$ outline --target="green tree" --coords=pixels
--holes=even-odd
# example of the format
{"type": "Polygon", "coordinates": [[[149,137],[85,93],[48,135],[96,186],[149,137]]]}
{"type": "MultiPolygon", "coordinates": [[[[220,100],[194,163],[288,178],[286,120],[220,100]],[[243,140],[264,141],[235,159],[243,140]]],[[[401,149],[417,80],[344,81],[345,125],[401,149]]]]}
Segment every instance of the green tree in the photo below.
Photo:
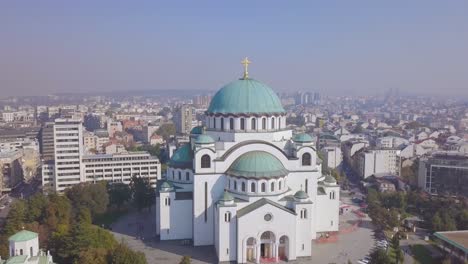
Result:
{"type": "Polygon", "coordinates": [[[27,210],[27,205],[26,201],[22,200],[17,200],[12,204],[8,215],[6,219],[5,227],[4,228],[3,233],[8,237],[21,230],[24,226],[26,222],[27,210]]]}
{"type": "Polygon", "coordinates": [[[73,208],[85,208],[89,209],[92,217],[105,212],[109,203],[109,197],[106,186],[106,182],[100,182],[95,184],[87,183],[79,184],[74,186],[66,191],[66,195],[72,203],[73,208]]]}
{"type": "Polygon", "coordinates": [[[390,264],[392,263],[391,259],[384,250],[380,249],[379,249],[377,250],[376,250],[370,254],[370,259],[369,263],[372,264],[390,264]]]}
{"type": "Polygon", "coordinates": [[[121,243],[120,242],[112,251],[109,257],[109,259],[108,263],[111,264],[147,264],[147,262],[145,256],[142,252],[137,252],[133,251],[130,249],[125,245],[121,243]]]}
{"type": "Polygon", "coordinates": [[[167,124],[162,124],[158,129],[156,133],[161,136],[165,140],[169,139],[170,137],[171,136],[176,134],[176,129],[174,124],[172,123],[165,123],[167,124]]]}
{"type": "Polygon", "coordinates": [[[129,185],[122,183],[109,183],[108,185],[108,189],[109,199],[110,205],[113,205],[119,208],[126,203],[131,200],[132,194],[132,192],[129,186],[129,185]]]}
{"type": "Polygon", "coordinates": [[[78,257],[75,261],[76,264],[86,263],[101,264],[107,264],[108,262],[108,255],[109,253],[107,249],[101,248],[87,248],[87,249],[81,252],[80,252],[78,257]]]}
{"type": "Polygon", "coordinates": [[[191,263],[191,259],[190,256],[183,256],[180,262],[178,263],[181,264],[189,264],[191,263]]]}
{"type": "Polygon", "coordinates": [[[27,207],[28,213],[26,217],[28,222],[39,221],[44,219],[44,217],[45,209],[48,203],[48,199],[45,195],[41,193],[37,193],[29,198],[27,203],[27,207]]]}
{"type": "Polygon", "coordinates": [[[148,208],[154,203],[155,197],[155,192],[153,188],[152,189],[151,184],[148,178],[136,177],[134,176],[131,181],[130,186],[133,196],[133,200],[138,210],[142,210],[144,208],[148,208]]]}

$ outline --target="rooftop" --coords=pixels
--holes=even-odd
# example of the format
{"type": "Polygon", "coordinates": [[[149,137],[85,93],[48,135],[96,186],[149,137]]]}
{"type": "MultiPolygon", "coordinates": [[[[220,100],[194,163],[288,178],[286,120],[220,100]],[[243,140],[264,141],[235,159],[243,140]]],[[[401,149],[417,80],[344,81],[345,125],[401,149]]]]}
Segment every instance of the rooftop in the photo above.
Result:
{"type": "Polygon", "coordinates": [[[461,230],[459,231],[454,231],[438,232],[434,233],[435,236],[440,239],[463,251],[468,254],[468,230],[461,230]]]}

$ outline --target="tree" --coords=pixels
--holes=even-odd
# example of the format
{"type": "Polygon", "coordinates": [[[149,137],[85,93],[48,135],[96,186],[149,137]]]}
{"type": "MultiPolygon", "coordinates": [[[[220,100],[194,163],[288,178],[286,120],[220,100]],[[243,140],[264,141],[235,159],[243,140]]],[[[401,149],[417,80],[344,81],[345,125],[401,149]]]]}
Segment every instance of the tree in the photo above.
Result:
{"type": "Polygon", "coordinates": [[[41,193],[37,193],[29,198],[28,200],[27,207],[28,213],[26,217],[28,222],[39,221],[44,219],[44,215],[45,209],[48,203],[48,199],[45,195],[41,193]]]}
{"type": "Polygon", "coordinates": [[[384,250],[380,249],[379,249],[377,250],[376,250],[370,254],[370,264],[391,264],[392,261],[391,260],[384,250]]]}
{"type": "Polygon", "coordinates": [[[183,256],[180,262],[178,263],[181,264],[189,264],[191,263],[191,259],[190,256],[183,256]]]}
{"type": "Polygon", "coordinates": [[[76,259],[75,263],[84,263],[103,264],[107,264],[108,262],[108,254],[109,254],[108,250],[101,248],[89,248],[79,253],[77,261],[76,259]]]}
{"type": "Polygon", "coordinates": [[[88,183],[84,183],[76,185],[66,191],[66,195],[70,200],[74,208],[81,208],[81,207],[89,209],[92,217],[105,212],[107,208],[109,201],[109,196],[106,187],[105,182],[101,182],[94,184],[88,183]]]}
{"type": "Polygon", "coordinates": [[[7,217],[5,226],[3,232],[7,237],[8,237],[21,230],[24,226],[26,222],[27,209],[27,205],[25,201],[23,200],[17,200],[17,201],[13,203],[10,209],[10,211],[7,217]]]}
{"type": "Polygon", "coordinates": [[[129,186],[129,185],[122,183],[109,183],[108,185],[109,201],[110,205],[114,205],[118,208],[120,207],[127,202],[131,200],[132,192],[129,186]]]}
{"type": "Polygon", "coordinates": [[[161,136],[162,136],[164,140],[171,138],[169,137],[176,134],[176,129],[174,124],[172,123],[165,123],[167,124],[162,124],[158,129],[156,133],[161,136]]]}
{"type": "Polygon", "coordinates": [[[130,249],[125,245],[121,243],[120,242],[112,251],[109,257],[109,259],[108,263],[113,264],[147,264],[147,262],[145,256],[142,252],[137,252],[133,251],[130,249]]]}
{"type": "Polygon", "coordinates": [[[146,178],[138,177],[134,176],[131,181],[130,186],[133,196],[133,200],[138,210],[140,210],[144,208],[148,208],[154,203],[155,197],[155,192],[153,188],[152,189],[151,184],[148,178],[146,178]]]}

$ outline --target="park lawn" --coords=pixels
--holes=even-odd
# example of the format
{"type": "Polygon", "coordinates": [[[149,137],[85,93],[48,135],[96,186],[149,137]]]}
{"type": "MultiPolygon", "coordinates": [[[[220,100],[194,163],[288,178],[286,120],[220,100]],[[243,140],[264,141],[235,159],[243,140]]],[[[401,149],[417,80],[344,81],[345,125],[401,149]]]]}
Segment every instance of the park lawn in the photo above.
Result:
{"type": "Polygon", "coordinates": [[[414,257],[418,263],[431,264],[436,264],[437,262],[432,258],[430,250],[428,249],[423,245],[411,245],[410,247],[413,255],[414,257]]]}
{"type": "Polygon", "coordinates": [[[100,215],[96,216],[94,223],[96,225],[101,227],[108,228],[122,216],[126,214],[129,211],[127,210],[113,210],[100,215]]]}

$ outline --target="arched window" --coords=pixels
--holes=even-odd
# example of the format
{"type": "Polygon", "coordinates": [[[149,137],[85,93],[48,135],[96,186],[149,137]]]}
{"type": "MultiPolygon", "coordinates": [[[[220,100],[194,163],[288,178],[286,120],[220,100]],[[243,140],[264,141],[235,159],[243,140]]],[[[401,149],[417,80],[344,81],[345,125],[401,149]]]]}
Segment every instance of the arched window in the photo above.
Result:
{"type": "Polygon", "coordinates": [[[278,190],[281,190],[282,188],[282,181],[279,181],[279,185],[278,190]]]}
{"type": "Polygon", "coordinates": [[[242,182],[241,188],[242,192],[245,192],[246,190],[246,186],[245,182],[242,182]]]}
{"type": "Polygon", "coordinates": [[[307,210],[306,209],[302,209],[300,213],[301,220],[302,219],[306,219],[307,217],[307,210]]]}
{"type": "Polygon", "coordinates": [[[213,120],[213,128],[216,129],[217,128],[216,123],[216,119],[214,116],[212,120],[213,120]]]}
{"type": "Polygon", "coordinates": [[[20,249],[20,255],[23,255],[23,249],[20,249]]]}
{"type": "Polygon", "coordinates": [[[252,182],[251,185],[251,192],[256,192],[255,183],[252,182]]]}
{"type": "Polygon", "coordinates": [[[211,166],[211,160],[209,155],[207,154],[206,154],[201,157],[201,168],[210,168],[211,166]]]}
{"type": "Polygon", "coordinates": [[[33,247],[30,247],[30,257],[34,256],[33,251],[33,247]]]}
{"type": "Polygon", "coordinates": [[[251,121],[251,130],[255,130],[256,128],[256,118],[252,118],[251,121]]]}
{"type": "Polygon", "coordinates": [[[182,178],[180,170],[178,173],[178,178],[180,182],[182,178]]]}
{"type": "Polygon", "coordinates": [[[241,130],[245,130],[245,120],[246,119],[242,118],[240,120],[240,128],[241,130]]]}
{"type": "Polygon", "coordinates": [[[221,117],[221,130],[225,131],[224,130],[224,119],[225,118],[221,117]]]}
{"type": "Polygon", "coordinates": [[[262,183],[261,186],[261,192],[266,192],[266,183],[262,183]]]}
{"type": "Polygon", "coordinates": [[[186,172],[186,181],[190,181],[190,173],[188,172],[186,172]]]}
{"type": "Polygon", "coordinates": [[[228,183],[228,189],[232,188],[231,187],[231,180],[229,178],[228,183]]]}
{"type": "Polygon", "coordinates": [[[305,193],[309,194],[308,193],[308,179],[305,179],[305,193]]]}
{"type": "Polygon", "coordinates": [[[274,186],[275,186],[273,181],[272,183],[271,181],[270,191],[273,192],[274,192],[274,186]]]}
{"type": "Polygon", "coordinates": [[[262,118],[262,129],[265,130],[266,130],[266,118],[262,118]]]}
{"type": "Polygon", "coordinates": [[[310,166],[311,164],[311,154],[309,153],[304,153],[302,156],[302,166],[310,166]]]}
{"type": "Polygon", "coordinates": [[[234,130],[234,119],[232,118],[229,119],[230,123],[230,130],[234,130]]]}
{"type": "Polygon", "coordinates": [[[226,212],[225,215],[225,222],[230,222],[231,218],[231,213],[230,212],[226,212]]]}
{"type": "Polygon", "coordinates": [[[237,182],[238,181],[234,180],[234,190],[238,191],[237,190],[237,182]]]}
{"type": "Polygon", "coordinates": [[[335,198],[335,193],[333,190],[332,193],[331,191],[329,195],[331,200],[334,200],[335,198]]]}
{"type": "Polygon", "coordinates": [[[271,128],[274,129],[275,127],[275,119],[273,116],[271,119],[271,128]]]}
{"type": "Polygon", "coordinates": [[[281,129],[281,117],[278,117],[278,129],[281,129]]]}

